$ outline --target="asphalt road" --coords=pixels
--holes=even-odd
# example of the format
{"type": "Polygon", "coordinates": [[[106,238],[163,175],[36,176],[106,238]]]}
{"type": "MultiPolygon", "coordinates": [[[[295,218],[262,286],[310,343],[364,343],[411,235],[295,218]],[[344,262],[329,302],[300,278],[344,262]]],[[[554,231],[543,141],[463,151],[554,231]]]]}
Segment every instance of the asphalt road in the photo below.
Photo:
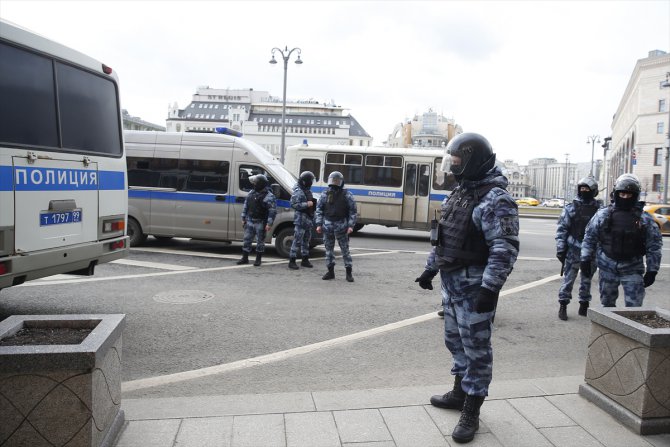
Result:
{"type": "MultiPolygon", "coordinates": [[[[434,314],[440,302],[438,282],[434,291],[422,291],[413,280],[421,273],[429,248],[428,233],[368,226],[351,238],[355,283],[346,283],[342,261],[338,260],[335,281],[321,281],[325,269],[323,246],[314,249],[314,269],[288,270],[286,260],[277,258],[270,246],[262,267],[237,266],[241,245],[179,240],[160,242],[150,238],[146,246],[133,250],[127,259],[98,267],[94,278],[59,276],[0,291],[0,320],[12,314],[120,313],[128,315],[123,348],[124,397],[158,397],[399,387],[449,383],[450,356],[442,341],[443,321],[434,314]]],[[[521,254],[500,298],[493,339],[495,380],[582,374],[589,335],[589,320],[576,316],[577,303],[569,305],[567,323],[557,320],[558,261],[554,257],[555,220],[521,219],[521,254]]],[[[665,237],[664,264],[655,284],[647,290],[645,305],[670,308],[669,239],[665,237]]]]}

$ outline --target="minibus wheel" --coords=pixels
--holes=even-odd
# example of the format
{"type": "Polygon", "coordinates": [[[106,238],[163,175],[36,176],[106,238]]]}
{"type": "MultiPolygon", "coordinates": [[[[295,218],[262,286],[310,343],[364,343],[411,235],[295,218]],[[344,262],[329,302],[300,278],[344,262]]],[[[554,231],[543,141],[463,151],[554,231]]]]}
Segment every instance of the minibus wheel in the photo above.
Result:
{"type": "Polygon", "coordinates": [[[130,241],[130,246],[133,247],[138,246],[142,244],[146,241],[148,235],[144,234],[140,225],[134,218],[128,216],[128,224],[127,233],[129,237],[130,241]]]}
{"type": "Polygon", "coordinates": [[[278,255],[285,258],[289,258],[291,246],[294,238],[294,231],[292,227],[288,227],[279,231],[276,236],[275,241],[275,248],[278,255]]]}

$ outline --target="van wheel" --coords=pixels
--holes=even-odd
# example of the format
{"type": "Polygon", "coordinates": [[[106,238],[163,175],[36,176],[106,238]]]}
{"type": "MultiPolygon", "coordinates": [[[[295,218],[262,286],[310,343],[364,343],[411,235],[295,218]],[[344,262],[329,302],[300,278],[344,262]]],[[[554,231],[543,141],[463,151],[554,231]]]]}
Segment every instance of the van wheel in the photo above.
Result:
{"type": "Polygon", "coordinates": [[[147,235],[143,233],[140,225],[134,218],[128,217],[128,224],[127,233],[129,237],[130,241],[130,246],[134,247],[142,245],[147,239],[147,235]]]}
{"type": "Polygon", "coordinates": [[[353,232],[356,233],[363,228],[365,224],[355,224],[353,228],[353,232]]]}
{"type": "Polygon", "coordinates": [[[286,258],[288,258],[290,254],[290,250],[293,242],[294,236],[294,230],[290,226],[279,231],[275,239],[275,248],[279,256],[286,258]]]}

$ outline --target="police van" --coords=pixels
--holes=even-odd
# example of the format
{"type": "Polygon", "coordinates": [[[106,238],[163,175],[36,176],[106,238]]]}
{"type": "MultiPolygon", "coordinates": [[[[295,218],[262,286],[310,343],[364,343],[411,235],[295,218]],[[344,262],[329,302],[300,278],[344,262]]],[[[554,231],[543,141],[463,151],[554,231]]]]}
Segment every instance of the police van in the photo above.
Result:
{"type": "MultiPolygon", "coordinates": [[[[124,131],[124,136],[127,158],[128,186],[128,231],[131,246],[142,245],[150,234],[159,239],[178,237],[218,241],[243,241],[244,227],[240,216],[246,196],[253,188],[249,178],[257,174],[266,174],[276,197],[277,215],[265,241],[269,244],[274,236],[276,252],[283,257],[288,257],[294,233],[294,211],[290,206],[291,191],[297,180],[278,160],[257,144],[241,137],[240,133],[224,128],[218,128],[216,133],[124,131]]],[[[311,248],[322,242],[322,237],[313,233],[311,248]]]]}

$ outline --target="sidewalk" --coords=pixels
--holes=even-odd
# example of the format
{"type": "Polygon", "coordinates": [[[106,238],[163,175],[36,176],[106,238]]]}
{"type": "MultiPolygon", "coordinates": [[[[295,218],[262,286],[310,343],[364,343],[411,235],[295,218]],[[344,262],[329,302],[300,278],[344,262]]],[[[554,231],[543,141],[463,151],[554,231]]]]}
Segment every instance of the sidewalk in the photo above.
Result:
{"type": "MultiPolygon", "coordinates": [[[[450,434],[458,420],[459,412],[434,408],[428,402],[430,395],[443,393],[451,388],[451,383],[441,386],[342,391],[304,392],[252,395],[203,396],[186,398],[124,399],[121,406],[125,412],[126,424],[117,441],[116,447],[267,447],[274,446],[297,447],[430,447],[459,445],[452,440],[450,434]]],[[[540,447],[545,446],[576,447],[604,446],[609,447],[670,447],[670,435],[638,436],[577,393],[584,376],[562,377],[492,382],[490,393],[481,410],[479,435],[468,446],[540,447]]]]}

